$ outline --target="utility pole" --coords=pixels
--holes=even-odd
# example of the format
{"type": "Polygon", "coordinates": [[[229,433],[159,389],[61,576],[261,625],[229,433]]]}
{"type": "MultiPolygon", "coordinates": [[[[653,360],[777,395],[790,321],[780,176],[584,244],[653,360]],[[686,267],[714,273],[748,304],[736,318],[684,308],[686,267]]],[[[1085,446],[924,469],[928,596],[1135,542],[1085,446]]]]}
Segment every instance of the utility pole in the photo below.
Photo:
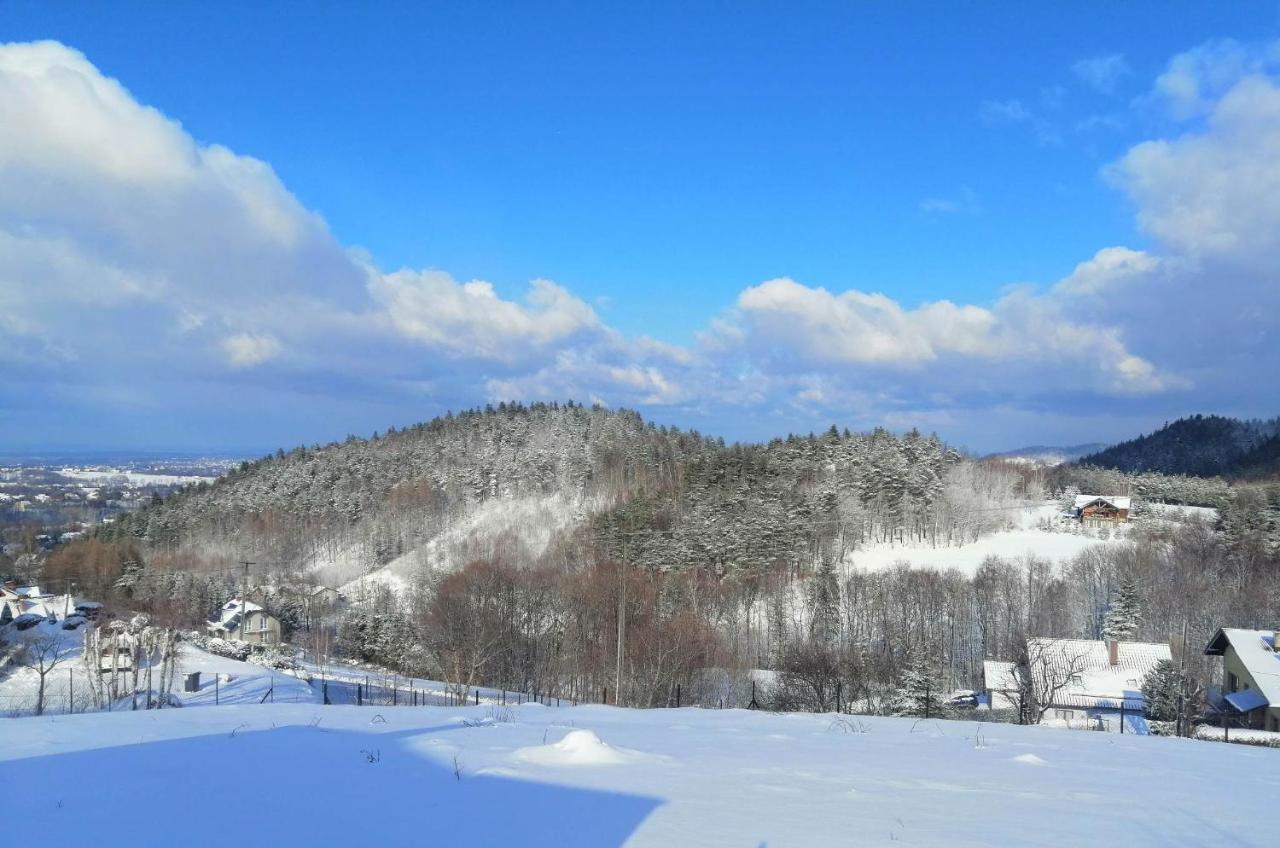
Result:
{"type": "Polygon", "coordinates": [[[615,706],[621,706],[622,680],[625,649],[626,605],[626,579],[628,552],[630,543],[627,534],[631,523],[628,516],[626,526],[628,530],[624,530],[622,560],[620,571],[620,589],[619,594],[617,648],[615,682],[615,706]]]}
{"type": "Polygon", "coordinates": [[[1188,625],[1187,616],[1184,610],[1184,617],[1182,631],[1181,660],[1179,678],[1179,692],[1177,714],[1176,732],[1179,737],[1183,736],[1185,717],[1185,683],[1186,675],[1187,631],[1188,625]]]}
{"type": "Polygon", "coordinates": [[[248,601],[247,597],[248,585],[249,567],[257,563],[253,561],[241,560],[240,564],[243,568],[241,601],[240,630],[240,639],[246,641],[245,637],[247,633],[248,615],[248,601]]]}

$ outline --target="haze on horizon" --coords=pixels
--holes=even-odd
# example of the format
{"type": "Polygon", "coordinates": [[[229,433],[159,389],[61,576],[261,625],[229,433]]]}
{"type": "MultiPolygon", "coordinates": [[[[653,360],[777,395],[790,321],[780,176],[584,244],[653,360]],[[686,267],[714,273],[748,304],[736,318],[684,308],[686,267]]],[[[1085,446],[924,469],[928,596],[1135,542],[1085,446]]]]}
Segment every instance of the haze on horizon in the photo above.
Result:
{"type": "Polygon", "coordinates": [[[802,4],[787,12],[677,4],[607,12],[571,6],[470,9],[320,7],[301,19],[278,7],[220,9],[9,3],[0,26],[0,438],[7,452],[66,448],[258,451],[379,431],[485,403],[568,399],[634,408],[650,419],[745,441],[828,427],[922,429],[976,450],[1121,440],[1190,412],[1273,417],[1280,349],[1280,23],[1275,5],[1212,8],[1196,3],[1089,4],[1008,14],[1003,8],[802,4]]]}

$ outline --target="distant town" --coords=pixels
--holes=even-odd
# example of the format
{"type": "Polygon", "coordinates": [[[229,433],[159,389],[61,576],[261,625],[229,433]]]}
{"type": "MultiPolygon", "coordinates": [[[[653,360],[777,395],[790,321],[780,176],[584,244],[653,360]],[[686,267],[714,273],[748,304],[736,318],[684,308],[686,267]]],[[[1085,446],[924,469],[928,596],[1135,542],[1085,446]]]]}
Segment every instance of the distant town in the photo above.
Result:
{"type": "Polygon", "coordinates": [[[240,463],[242,458],[219,456],[172,456],[137,458],[113,455],[110,462],[93,462],[92,458],[69,455],[25,458],[11,456],[0,458],[0,554],[17,564],[22,556],[38,556],[84,535],[95,525],[103,523],[185,486],[212,481],[240,463]]]}

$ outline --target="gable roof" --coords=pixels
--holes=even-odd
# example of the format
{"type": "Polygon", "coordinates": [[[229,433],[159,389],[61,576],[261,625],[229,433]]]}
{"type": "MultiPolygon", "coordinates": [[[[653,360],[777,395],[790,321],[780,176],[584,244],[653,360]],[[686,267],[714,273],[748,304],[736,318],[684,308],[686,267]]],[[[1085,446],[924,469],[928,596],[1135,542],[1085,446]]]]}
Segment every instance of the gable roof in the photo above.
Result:
{"type": "Polygon", "coordinates": [[[1272,706],[1280,706],[1280,653],[1276,652],[1275,631],[1223,628],[1218,631],[1205,649],[1205,655],[1223,655],[1228,646],[1234,649],[1241,663],[1252,679],[1254,685],[1272,706]]]}
{"type": "MultiPolygon", "coordinates": [[[[1059,639],[1039,637],[1027,639],[1028,653],[1035,664],[1056,679],[1070,679],[1069,683],[1053,696],[1054,706],[1089,707],[1119,707],[1122,703],[1128,708],[1137,709],[1143,698],[1140,690],[1142,679],[1160,660],[1172,660],[1169,645],[1161,643],[1118,642],[1118,665],[1112,666],[1107,642],[1098,640],[1059,639]]],[[[1019,688],[1014,663],[993,661],[984,661],[984,675],[988,689],[1010,692],[1019,688]]]]}
{"type": "MultiPolygon", "coordinates": [[[[210,625],[229,632],[238,629],[240,625],[242,601],[237,598],[229,601],[220,609],[217,619],[209,621],[210,625]]],[[[252,602],[246,602],[242,605],[248,613],[262,611],[262,607],[252,602]]]]}
{"type": "Polygon", "coordinates": [[[1076,495],[1074,503],[1074,510],[1078,511],[1087,506],[1099,501],[1110,505],[1117,509],[1126,510],[1130,510],[1132,499],[1128,496],[1076,495]]]}

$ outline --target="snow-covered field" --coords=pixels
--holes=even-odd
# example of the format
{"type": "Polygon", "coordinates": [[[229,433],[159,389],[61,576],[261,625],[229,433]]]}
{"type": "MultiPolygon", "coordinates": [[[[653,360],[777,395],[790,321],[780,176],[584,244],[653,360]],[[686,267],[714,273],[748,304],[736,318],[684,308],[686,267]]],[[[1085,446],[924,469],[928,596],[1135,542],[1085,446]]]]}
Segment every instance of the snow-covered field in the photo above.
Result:
{"type": "Polygon", "coordinates": [[[85,469],[69,467],[58,468],[58,474],[66,478],[90,482],[105,482],[123,478],[129,485],[138,486],[183,485],[202,482],[212,482],[217,477],[198,475],[173,475],[155,474],[110,468],[101,468],[85,469]]]}
{"type": "Polygon", "coordinates": [[[597,706],[556,709],[527,705],[505,712],[489,708],[358,708],[278,704],[0,720],[0,769],[8,795],[21,799],[22,819],[48,833],[92,835],[93,844],[131,846],[161,841],[193,846],[224,846],[247,835],[257,844],[436,844],[556,846],[789,846],[846,845],[986,846],[992,845],[1257,846],[1272,845],[1280,822],[1280,751],[1197,741],[966,723],[686,709],[637,711],[597,706]]]}
{"type": "Polygon", "coordinates": [[[913,567],[928,567],[942,569],[957,569],[971,576],[986,558],[994,556],[1009,560],[1023,559],[1031,555],[1056,562],[1065,561],[1094,546],[1114,542],[1117,537],[1101,540],[1097,534],[1068,532],[1073,524],[1061,521],[1062,509],[1055,501],[1013,511],[1010,529],[986,535],[975,541],[960,545],[934,547],[918,544],[876,543],[853,551],[846,556],[845,566],[871,571],[881,570],[905,563],[913,567]],[[1057,528],[1053,530],[1042,529],[1047,525],[1057,528]]]}
{"type": "Polygon", "coordinates": [[[472,560],[494,556],[506,546],[519,545],[531,559],[541,555],[555,534],[581,523],[589,513],[588,506],[557,494],[540,497],[514,498],[495,498],[485,502],[452,524],[424,545],[401,556],[367,574],[363,573],[359,552],[344,551],[332,561],[318,561],[312,566],[320,578],[339,585],[339,591],[349,597],[358,598],[377,584],[389,586],[393,591],[403,592],[415,575],[436,570],[448,571],[459,567],[472,560]]]}

